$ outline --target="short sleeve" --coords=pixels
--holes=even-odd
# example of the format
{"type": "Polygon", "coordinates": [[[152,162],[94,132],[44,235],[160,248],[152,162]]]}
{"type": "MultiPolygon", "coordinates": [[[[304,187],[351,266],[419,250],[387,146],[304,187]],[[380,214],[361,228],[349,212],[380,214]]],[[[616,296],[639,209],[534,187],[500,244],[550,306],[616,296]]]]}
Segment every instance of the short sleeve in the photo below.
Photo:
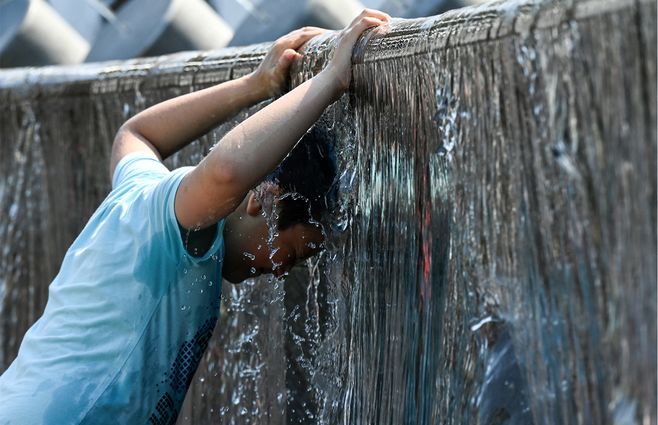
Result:
{"type": "Polygon", "coordinates": [[[217,224],[217,231],[211,243],[203,255],[197,257],[190,254],[186,248],[186,244],[181,235],[180,226],[175,214],[175,202],[176,194],[181,182],[185,176],[195,168],[193,167],[182,167],[172,171],[164,178],[159,182],[153,186],[153,191],[147,190],[146,196],[149,200],[151,215],[151,219],[153,223],[162,222],[158,227],[164,231],[163,235],[166,240],[166,244],[171,251],[178,257],[184,257],[194,264],[208,260],[211,256],[216,254],[223,245],[223,229],[224,221],[220,220],[217,224]]]}
{"type": "Polygon", "coordinates": [[[115,169],[112,181],[112,188],[114,189],[121,185],[131,182],[142,180],[160,179],[170,172],[156,157],[144,152],[135,152],[125,156],[120,160],[115,169]]]}
{"type": "Polygon", "coordinates": [[[176,194],[182,180],[194,167],[182,167],[170,171],[158,160],[154,157],[142,152],[128,154],[117,164],[112,183],[113,189],[112,193],[108,198],[110,204],[120,205],[125,211],[122,215],[123,221],[133,228],[132,234],[140,234],[144,238],[152,240],[157,251],[169,253],[176,258],[187,257],[194,262],[204,261],[216,252],[222,244],[221,224],[209,250],[202,257],[192,257],[187,251],[181,236],[179,224],[175,214],[175,202],[176,194]]]}

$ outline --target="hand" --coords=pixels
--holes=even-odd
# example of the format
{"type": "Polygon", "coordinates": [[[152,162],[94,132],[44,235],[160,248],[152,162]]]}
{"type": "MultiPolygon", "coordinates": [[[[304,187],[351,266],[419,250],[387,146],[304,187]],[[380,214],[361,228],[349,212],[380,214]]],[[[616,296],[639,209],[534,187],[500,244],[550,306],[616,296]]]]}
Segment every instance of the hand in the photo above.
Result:
{"type": "Polygon", "coordinates": [[[354,46],[357,40],[366,29],[388,23],[391,19],[389,15],[381,11],[369,9],[364,9],[347,27],[340,32],[337,41],[337,45],[333,57],[325,69],[327,72],[332,73],[338,84],[338,89],[342,92],[346,91],[349,87],[351,79],[351,59],[354,46]]]}
{"type": "Polygon", "coordinates": [[[283,91],[288,74],[289,67],[293,60],[302,56],[302,55],[296,51],[312,38],[324,32],[324,29],[316,27],[304,27],[281,37],[274,42],[267,54],[256,70],[253,75],[265,91],[269,97],[275,96],[283,91]]]}

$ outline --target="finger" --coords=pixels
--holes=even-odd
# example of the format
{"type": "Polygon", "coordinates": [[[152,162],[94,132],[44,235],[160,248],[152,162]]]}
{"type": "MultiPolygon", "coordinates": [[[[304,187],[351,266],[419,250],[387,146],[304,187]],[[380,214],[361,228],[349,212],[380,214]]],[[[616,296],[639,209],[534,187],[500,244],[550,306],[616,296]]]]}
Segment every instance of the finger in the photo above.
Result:
{"type": "Polygon", "coordinates": [[[291,48],[296,50],[312,38],[325,32],[325,30],[319,28],[314,30],[310,29],[308,30],[302,31],[296,34],[290,34],[290,38],[285,41],[285,48],[291,48]]]}
{"type": "Polygon", "coordinates": [[[314,32],[318,31],[322,32],[327,31],[327,29],[319,27],[311,26],[307,26],[300,28],[290,32],[288,35],[295,35],[299,33],[308,32],[314,32]]]}
{"type": "Polygon", "coordinates": [[[349,29],[346,34],[346,40],[349,40],[349,42],[354,43],[361,35],[365,31],[370,28],[379,26],[385,24],[385,22],[377,18],[371,17],[361,17],[359,21],[352,25],[349,29]]]}
{"type": "Polygon", "coordinates": [[[311,26],[307,26],[300,29],[302,31],[318,31],[323,32],[327,31],[327,29],[319,27],[311,26]]]}
{"type": "Polygon", "coordinates": [[[391,17],[386,13],[378,10],[365,8],[362,12],[361,11],[360,17],[374,17],[386,22],[390,21],[391,17]]]}
{"type": "Polygon", "coordinates": [[[328,30],[318,27],[314,27],[308,26],[310,27],[306,27],[300,28],[289,33],[281,37],[279,40],[286,42],[296,39],[301,35],[307,34],[311,34],[318,35],[328,30]]]}
{"type": "Polygon", "coordinates": [[[372,27],[382,25],[386,23],[386,22],[376,17],[364,17],[360,19],[360,20],[357,24],[357,28],[362,32],[366,29],[372,27]]]}
{"type": "Polygon", "coordinates": [[[297,58],[301,58],[303,55],[299,53],[293,49],[287,49],[283,52],[282,56],[282,60],[285,62],[291,62],[297,58]]]}

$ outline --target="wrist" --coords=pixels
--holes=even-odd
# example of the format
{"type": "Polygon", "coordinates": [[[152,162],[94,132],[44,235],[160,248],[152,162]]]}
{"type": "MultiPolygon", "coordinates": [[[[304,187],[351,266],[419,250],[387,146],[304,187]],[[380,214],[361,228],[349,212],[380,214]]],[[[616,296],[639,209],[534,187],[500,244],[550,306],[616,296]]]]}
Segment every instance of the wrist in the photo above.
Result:
{"type": "Polygon", "coordinates": [[[263,74],[256,70],[242,77],[241,78],[247,86],[247,91],[253,95],[253,99],[256,103],[269,98],[272,97],[270,87],[267,80],[263,74]]]}
{"type": "Polygon", "coordinates": [[[330,63],[315,77],[321,80],[326,85],[328,90],[332,93],[332,97],[336,100],[345,92],[349,89],[350,83],[350,74],[345,74],[344,72],[340,72],[330,63]]]}

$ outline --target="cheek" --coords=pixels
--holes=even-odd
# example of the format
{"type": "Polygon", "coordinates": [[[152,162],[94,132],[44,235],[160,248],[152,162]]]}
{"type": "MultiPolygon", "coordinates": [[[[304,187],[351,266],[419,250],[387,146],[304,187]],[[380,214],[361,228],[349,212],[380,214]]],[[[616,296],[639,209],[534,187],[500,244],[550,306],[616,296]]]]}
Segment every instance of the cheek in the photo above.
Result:
{"type": "Polygon", "coordinates": [[[276,252],[272,258],[270,264],[275,263],[279,264],[284,267],[291,263],[292,258],[286,250],[280,249],[276,251],[276,252]]]}
{"type": "Polygon", "coordinates": [[[254,246],[251,251],[254,255],[252,260],[245,258],[250,264],[258,269],[263,269],[268,270],[272,269],[274,263],[278,263],[284,266],[288,258],[283,251],[284,250],[274,248],[275,250],[274,255],[271,255],[269,247],[265,244],[259,244],[261,245],[254,246]]]}

